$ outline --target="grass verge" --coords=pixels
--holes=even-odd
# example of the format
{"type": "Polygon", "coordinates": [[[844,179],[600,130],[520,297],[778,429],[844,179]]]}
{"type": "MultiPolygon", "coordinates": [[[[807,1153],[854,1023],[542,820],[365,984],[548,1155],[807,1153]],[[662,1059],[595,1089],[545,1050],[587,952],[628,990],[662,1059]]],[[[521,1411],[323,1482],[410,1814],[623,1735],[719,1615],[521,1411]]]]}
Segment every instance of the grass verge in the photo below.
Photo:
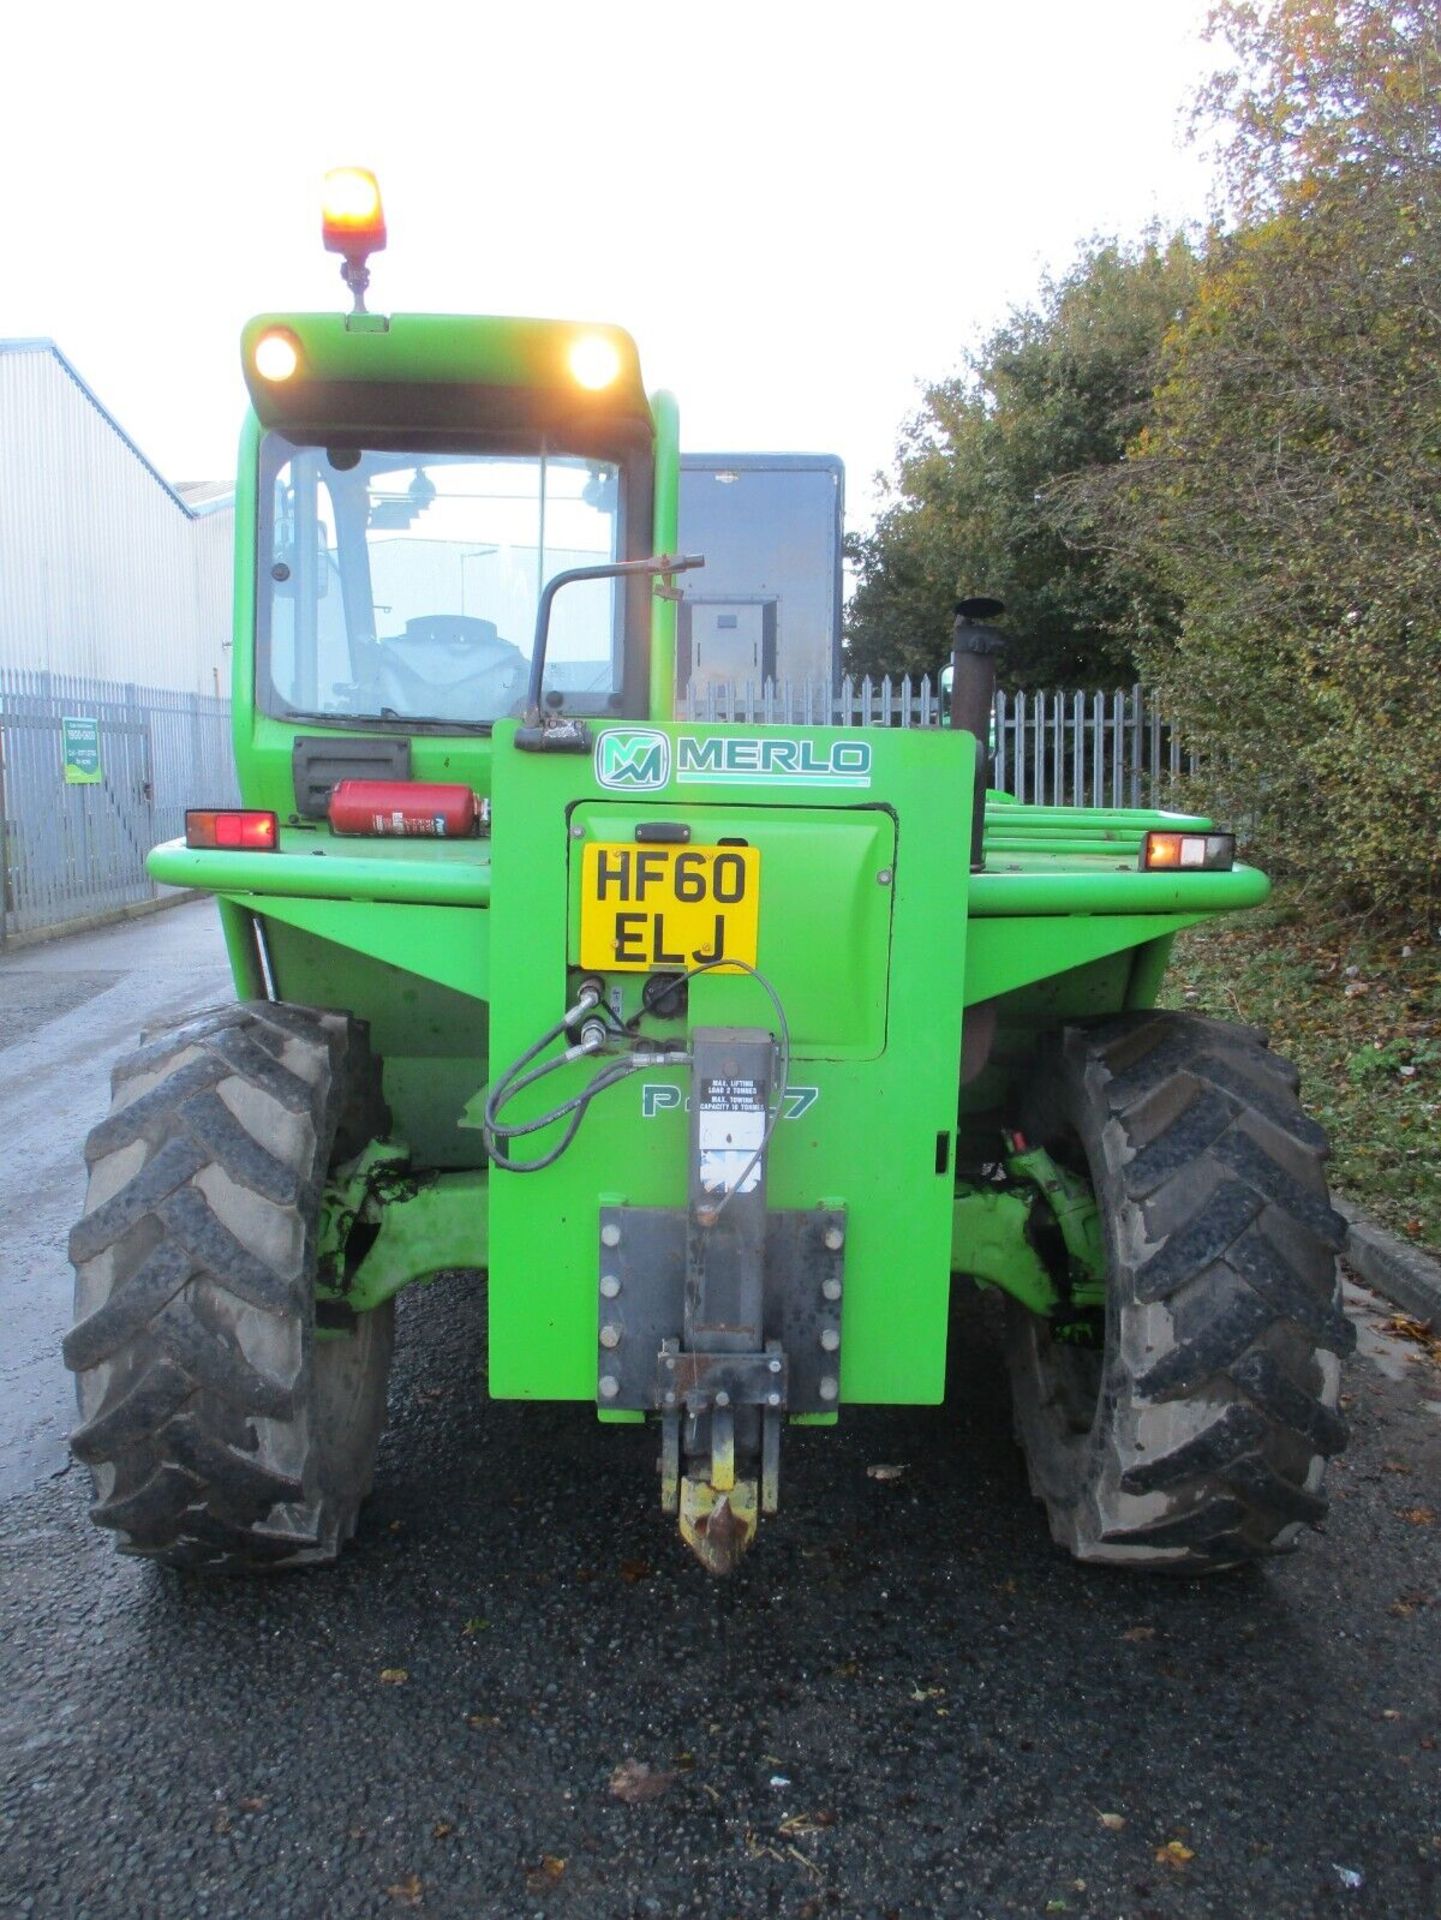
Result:
{"type": "Polygon", "coordinates": [[[1303,1100],[1332,1137],[1332,1187],[1408,1240],[1441,1254],[1441,940],[1379,932],[1355,921],[1331,921],[1311,902],[1280,889],[1270,905],[1252,913],[1206,923],[1179,936],[1161,1002],[1266,1028],[1275,1049],[1295,1061],[1301,1071],[1303,1100]]]}

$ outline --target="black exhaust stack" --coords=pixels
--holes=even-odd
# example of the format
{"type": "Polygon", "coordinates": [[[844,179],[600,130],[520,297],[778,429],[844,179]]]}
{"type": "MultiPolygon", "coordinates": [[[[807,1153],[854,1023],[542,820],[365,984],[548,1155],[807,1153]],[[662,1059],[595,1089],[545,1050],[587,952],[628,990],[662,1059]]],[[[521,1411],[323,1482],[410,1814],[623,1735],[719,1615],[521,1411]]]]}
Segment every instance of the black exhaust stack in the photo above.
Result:
{"type": "Polygon", "coordinates": [[[976,764],[970,863],[972,873],[983,870],[984,807],[990,769],[990,734],[996,687],[997,657],[1005,648],[1006,636],[988,622],[1005,613],[1003,602],[990,597],[973,597],[957,602],[953,642],[950,720],[953,731],[968,730],[976,740],[976,764]]]}

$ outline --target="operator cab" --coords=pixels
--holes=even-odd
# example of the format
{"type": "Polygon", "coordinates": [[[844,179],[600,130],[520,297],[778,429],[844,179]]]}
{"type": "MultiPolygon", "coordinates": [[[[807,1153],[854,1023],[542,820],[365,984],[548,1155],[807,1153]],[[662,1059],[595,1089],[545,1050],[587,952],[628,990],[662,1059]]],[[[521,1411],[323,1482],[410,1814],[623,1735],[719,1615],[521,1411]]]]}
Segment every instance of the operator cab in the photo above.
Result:
{"type": "MultiPolygon", "coordinates": [[[[262,315],[245,329],[242,361],[258,424],[255,693],[260,711],[277,719],[345,728],[488,733],[495,720],[524,714],[543,592],[558,575],[639,560],[651,553],[656,431],[633,341],[621,329],[542,320],[373,314],[364,308],[369,255],[386,244],[378,187],[363,170],[342,169],[328,178],[323,234],[355,299],[350,315],[262,315]]],[[[648,707],[651,583],[613,576],[576,581],[553,608],[542,698],[553,716],[642,715],[648,707]]]]}
{"type": "MultiPolygon", "coordinates": [[[[539,445],[533,451],[431,450],[304,446],[272,431],[262,443],[257,689],[263,709],[275,716],[339,724],[480,729],[524,711],[537,612],[544,587],[558,572],[620,561],[628,554],[628,492],[623,462],[539,445]]],[[[545,682],[550,705],[580,716],[623,712],[626,693],[626,582],[609,579],[579,582],[557,600],[550,625],[545,682]]]]}

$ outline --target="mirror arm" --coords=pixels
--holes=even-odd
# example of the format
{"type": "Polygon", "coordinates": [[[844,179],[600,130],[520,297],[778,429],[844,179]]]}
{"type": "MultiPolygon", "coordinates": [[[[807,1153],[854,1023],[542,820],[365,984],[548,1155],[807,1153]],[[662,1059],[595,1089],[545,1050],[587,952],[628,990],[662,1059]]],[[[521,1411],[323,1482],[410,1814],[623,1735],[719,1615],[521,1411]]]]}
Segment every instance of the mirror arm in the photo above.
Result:
{"type": "Polygon", "coordinates": [[[539,601],[527,694],[525,720],[530,727],[543,723],[542,702],[545,663],[552,603],[560,588],[576,582],[641,575],[662,576],[661,593],[674,592],[671,577],[676,573],[700,567],[706,564],[702,555],[664,554],[641,559],[563,570],[546,582],[539,601]]]}

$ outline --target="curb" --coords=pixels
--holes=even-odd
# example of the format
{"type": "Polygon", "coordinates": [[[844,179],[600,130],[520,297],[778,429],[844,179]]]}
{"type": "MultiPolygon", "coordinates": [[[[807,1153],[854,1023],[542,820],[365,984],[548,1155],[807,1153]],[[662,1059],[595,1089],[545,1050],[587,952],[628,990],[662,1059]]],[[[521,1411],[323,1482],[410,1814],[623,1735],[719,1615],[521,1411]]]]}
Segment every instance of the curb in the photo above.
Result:
{"type": "Polygon", "coordinates": [[[1332,1204],[1345,1221],[1347,1229],[1340,1258],[1357,1273],[1366,1284],[1409,1313],[1441,1330],[1441,1261],[1377,1225],[1359,1206],[1333,1195],[1332,1204]]]}
{"type": "Polygon", "coordinates": [[[73,936],[101,930],[140,919],[201,897],[199,889],[166,888],[160,896],[39,928],[9,933],[0,938],[0,955],[10,954],[73,936]]]}

